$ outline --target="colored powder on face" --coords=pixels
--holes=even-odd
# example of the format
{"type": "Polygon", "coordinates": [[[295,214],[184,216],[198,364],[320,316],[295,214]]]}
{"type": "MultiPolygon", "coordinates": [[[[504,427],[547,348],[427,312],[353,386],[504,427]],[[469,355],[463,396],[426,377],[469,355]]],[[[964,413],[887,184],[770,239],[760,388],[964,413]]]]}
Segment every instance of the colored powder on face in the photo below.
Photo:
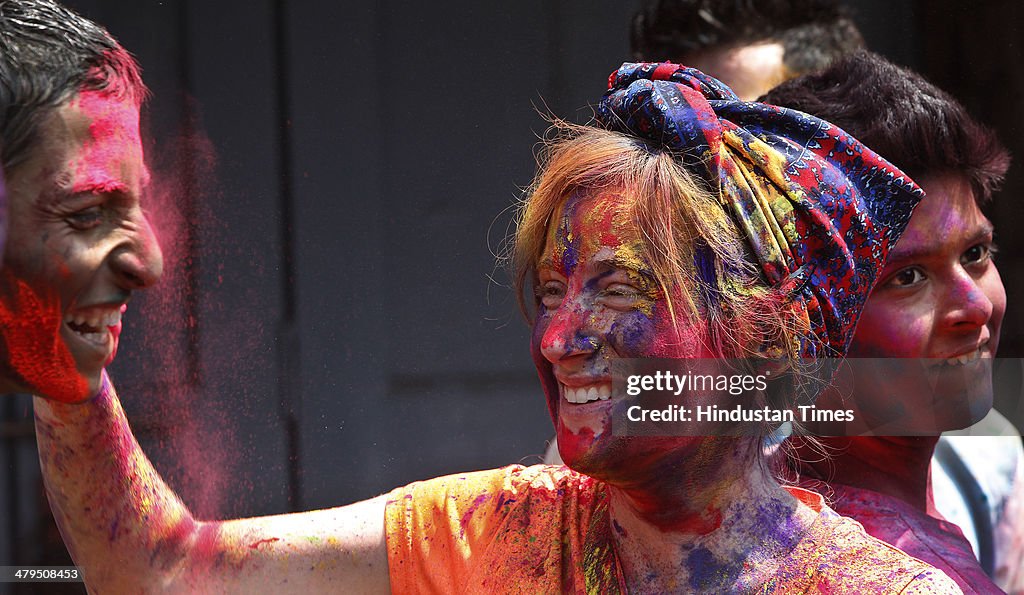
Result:
{"type": "Polygon", "coordinates": [[[60,335],[62,315],[58,298],[48,299],[35,292],[28,284],[3,270],[0,274],[0,332],[2,336],[2,349],[6,349],[7,365],[10,372],[20,384],[32,391],[65,402],[76,402],[90,397],[90,388],[87,381],[79,374],[74,359],[60,335]]]}
{"type": "Polygon", "coordinates": [[[571,230],[572,218],[572,207],[577,203],[571,202],[566,204],[561,216],[561,222],[557,229],[557,233],[550,238],[549,244],[555,246],[555,260],[554,264],[556,268],[570,273],[575,270],[578,265],[580,237],[571,230]]]}
{"type": "Polygon", "coordinates": [[[648,353],[655,339],[654,326],[653,322],[649,316],[642,312],[636,311],[627,316],[620,317],[613,323],[609,335],[609,340],[617,353],[629,358],[632,354],[641,354],[648,353]]]}
{"type": "Polygon", "coordinates": [[[109,178],[112,172],[117,172],[117,164],[126,163],[126,155],[137,159],[127,159],[141,164],[141,143],[139,131],[139,112],[130,102],[113,101],[108,93],[101,91],[83,91],[72,102],[92,119],[89,128],[89,139],[85,141],[80,168],[86,170],[76,172],[76,192],[103,190],[110,191],[119,189],[120,182],[109,178]]]}

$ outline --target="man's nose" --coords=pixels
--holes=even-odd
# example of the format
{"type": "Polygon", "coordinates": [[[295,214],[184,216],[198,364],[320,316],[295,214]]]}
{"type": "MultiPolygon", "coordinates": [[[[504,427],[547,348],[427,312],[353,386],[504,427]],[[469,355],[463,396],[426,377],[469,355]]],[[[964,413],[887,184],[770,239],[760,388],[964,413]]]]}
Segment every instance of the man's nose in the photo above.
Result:
{"type": "Polygon", "coordinates": [[[158,281],[163,271],[163,264],[162,253],[155,235],[149,222],[145,216],[140,216],[131,238],[125,245],[120,246],[112,256],[111,265],[118,279],[125,288],[130,290],[143,289],[149,287],[158,281]]]}
{"type": "Polygon", "coordinates": [[[993,314],[993,302],[983,289],[979,281],[968,271],[959,266],[953,275],[950,290],[947,294],[943,317],[945,324],[951,328],[974,328],[986,325],[993,314]]]}

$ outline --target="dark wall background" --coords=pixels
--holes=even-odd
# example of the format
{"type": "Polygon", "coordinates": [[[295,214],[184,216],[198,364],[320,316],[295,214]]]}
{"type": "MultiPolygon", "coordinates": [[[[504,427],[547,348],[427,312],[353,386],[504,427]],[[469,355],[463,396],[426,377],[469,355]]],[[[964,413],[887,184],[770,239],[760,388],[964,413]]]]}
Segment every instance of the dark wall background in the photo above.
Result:
{"type": "MultiPolygon", "coordinates": [[[[510,207],[533,173],[532,149],[545,126],[543,112],[583,120],[603,90],[607,75],[628,55],[627,22],[637,3],[612,0],[529,0],[503,5],[461,1],[410,6],[390,1],[360,4],[271,0],[68,0],[68,4],[107,27],[140,61],[153,94],[145,115],[156,182],[150,204],[163,236],[168,273],[160,287],[132,303],[120,354],[112,372],[139,439],[169,481],[201,517],[216,518],[267,514],[343,504],[437,474],[539,460],[551,432],[528,352],[528,335],[496,257],[509,230],[510,207]]],[[[1023,156],[1020,103],[1022,8],[1013,0],[996,0],[963,8],[955,1],[870,1],[854,5],[870,47],[923,72],[959,97],[1023,156]]],[[[0,480],[0,564],[59,563],[63,552],[41,493],[27,398],[5,400],[2,459],[9,470],[0,480]]],[[[994,210],[1011,310],[1004,327],[1005,352],[1020,348],[1024,319],[1013,306],[1024,289],[1019,242],[1011,229],[1022,208],[1014,198],[1023,183],[1017,166],[994,210]]]]}

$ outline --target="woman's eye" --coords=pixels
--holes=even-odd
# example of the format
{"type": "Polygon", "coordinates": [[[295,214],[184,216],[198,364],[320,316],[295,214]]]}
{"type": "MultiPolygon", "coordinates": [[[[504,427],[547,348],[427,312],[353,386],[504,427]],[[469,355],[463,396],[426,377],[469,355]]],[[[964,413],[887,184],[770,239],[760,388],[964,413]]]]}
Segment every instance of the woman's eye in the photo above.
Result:
{"type": "Polygon", "coordinates": [[[886,287],[907,287],[915,285],[919,283],[925,279],[924,273],[919,268],[911,267],[898,272],[886,283],[886,287]]]}
{"type": "Polygon", "coordinates": [[[561,303],[565,294],[565,286],[562,282],[552,280],[541,283],[535,290],[536,295],[545,308],[550,309],[556,309],[561,303]]]}
{"type": "Polygon", "coordinates": [[[89,208],[78,211],[66,216],[65,219],[72,228],[79,230],[86,230],[91,229],[97,226],[102,222],[103,216],[102,207],[97,205],[89,208]]]}
{"type": "Polygon", "coordinates": [[[996,251],[995,245],[979,244],[968,249],[961,257],[961,263],[964,265],[977,264],[986,262],[992,258],[996,251]]]}
{"type": "Polygon", "coordinates": [[[640,291],[633,286],[619,283],[615,283],[605,288],[602,293],[608,296],[622,296],[635,297],[640,295],[640,291]]]}
{"type": "Polygon", "coordinates": [[[636,301],[645,295],[641,290],[632,285],[620,283],[612,283],[601,291],[601,297],[605,299],[605,303],[613,307],[628,308],[633,307],[636,301]]]}

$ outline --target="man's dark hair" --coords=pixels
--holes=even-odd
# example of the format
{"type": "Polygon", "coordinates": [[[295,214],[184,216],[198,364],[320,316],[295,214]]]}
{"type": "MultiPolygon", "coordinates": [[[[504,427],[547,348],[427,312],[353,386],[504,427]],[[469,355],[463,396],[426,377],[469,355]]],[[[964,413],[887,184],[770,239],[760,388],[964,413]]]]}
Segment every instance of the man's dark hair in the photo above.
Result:
{"type": "Polygon", "coordinates": [[[1009,154],[992,130],[973,119],[958,101],[914,72],[896,65],[876,54],[862,50],[840,60],[824,71],[790,80],[769,91],[761,100],[768,103],[805,112],[835,124],[887,159],[913,178],[952,173],[964,175],[971,184],[976,199],[981,205],[990,198],[1009,166],[1009,154]]]}
{"type": "Polygon", "coordinates": [[[140,105],[146,94],[138,66],[133,57],[103,28],[55,2],[48,0],[2,0],[0,4],[0,145],[0,163],[6,171],[27,159],[37,140],[39,126],[52,111],[81,91],[102,90],[119,99],[128,100],[140,105]]]}
{"type": "Polygon", "coordinates": [[[784,47],[783,63],[793,76],[822,69],[838,58],[864,45],[863,38],[844,6],[836,0],[648,0],[634,15],[631,28],[631,49],[634,59],[641,61],[682,61],[696,53],[723,49],[773,40],[784,47]]]}

